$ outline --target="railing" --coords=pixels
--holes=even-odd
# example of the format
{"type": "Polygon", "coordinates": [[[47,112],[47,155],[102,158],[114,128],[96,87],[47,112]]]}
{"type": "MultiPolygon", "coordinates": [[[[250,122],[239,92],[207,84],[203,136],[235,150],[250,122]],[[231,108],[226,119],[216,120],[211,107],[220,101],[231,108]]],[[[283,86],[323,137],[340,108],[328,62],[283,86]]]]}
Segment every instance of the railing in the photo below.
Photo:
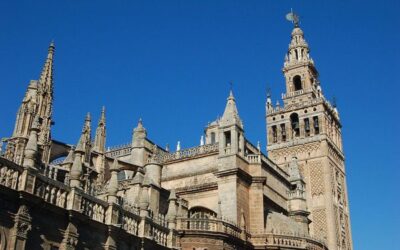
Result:
{"type": "Polygon", "coordinates": [[[132,147],[131,149],[131,144],[127,143],[125,144],[123,144],[111,147],[108,148],[105,154],[108,157],[114,157],[128,155],[131,153],[132,147]]]}
{"type": "Polygon", "coordinates": [[[153,221],[149,221],[148,235],[155,241],[159,244],[165,246],[167,245],[168,228],[165,227],[156,223],[153,221]]]}
{"type": "Polygon", "coordinates": [[[234,225],[226,221],[218,219],[210,219],[190,218],[178,218],[177,229],[180,230],[185,230],[202,231],[215,232],[224,233],[237,238],[242,238],[243,234],[247,237],[249,235],[241,229],[234,225]]]}
{"type": "Polygon", "coordinates": [[[215,144],[208,144],[200,146],[189,148],[171,153],[160,153],[160,157],[159,158],[161,162],[162,163],[188,158],[194,157],[200,155],[207,154],[215,152],[218,152],[218,143],[213,143],[215,144]]]}
{"type": "Polygon", "coordinates": [[[122,217],[122,228],[127,232],[130,234],[134,235],[138,235],[139,224],[140,222],[140,218],[137,214],[130,212],[124,211],[122,217]]]}
{"type": "Polygon", "coordinates": [[[35,185],[33,190],[33,194],[41,198],[45,201],[54,205],[58,206],[62,208],[66,208],[68,196],[69,194],[70,188],[59,182],[57,182],[44,176],[37,176],[35,181],[35,185]]]}
{"type": "Polygon", "coordinates": [[[264,235],[263,236],[264,240],[266,238],[265,243],[266,241],[267,246],[281,247],[285,247],[297,249],[323,250],[327,249],[327,248],[323,242],[319,240],[314,239],[308,236],[299,236],[293,235],[277,234],[272,233],[264,235]]]}
{"type": "Polygon", "coordinates": [[[164,214],[160,214],[153,215],[150,210],[151,217],[139,216],[139,209],[129,204],[125,204],[121,206],[117,204],[110,204],[103,200],[97,198],[79,188],[71,188],[63,183],[48,177],[39,171],[32,169],[26,169],[18,165],[3,158],[0,158],[0,185],[17,191],[21,191],[40,198],[46,203],[68,210],[74,210],[91,219],[107,225],[121,225],[121,228],[129,234],[151,238],[160,245],[167,246],[167,237],[170,231],[164,214]],[[140,230],[141,226],[145,230],[140,230]]]}
{"type": "Polygon", "coordinates": [[[313,90],[310,88],[308,89],[303,89],[292,92],[290,92],[286,94],[282,94],[282,99],[283,99],[287,98],[292,97],[303,94],[304,93],[310,92],[313,90]]]}
{"type": "Polygon", "coordinates": [[[249,154],[246,156],[249,163],[252,164],[257,163],[261,163],[261,155],[259,154],[249,154]]]}
{"type": "Polygon", "coordinates": [[[295,189],[296,190],[292,190],[288,191],[288,198],[301,198],[305,199],[305,192],[303,190],[295,189]]]}
{"type": "Polygon", "coordinates": [[[286,105],[284,107],[280,106],[272,107],[268,109],[267,114],[272,114],[277,113],[281,111],[287,111],[293,109],[291,108],[296,108],[300,106],[309,106],[321,103],[327,103],[328,108],[330,104],[326,101],[324,97],[321,96],[311,100],[307,100],[302,102],[303,103],[298,103],[286,105]]]}
{"type": "Polygon", "coordinates": [[[81,212],[85,215],[96,221],[103,223],[105,222],[105,218],[106,212],[108,206],[107,202],[100,200],[96,198],[83,193],[81,193],[82,197],[81,202],[81,212]]]}
{"type": "Polygon", "coordinates": [[[17,166],[7,166],[0,163],[0,185],[2,185],[12,189],[17,189],[18,185],[20,181],[20,177],[22,172],[22,168],[20,168],[17,166]]]}

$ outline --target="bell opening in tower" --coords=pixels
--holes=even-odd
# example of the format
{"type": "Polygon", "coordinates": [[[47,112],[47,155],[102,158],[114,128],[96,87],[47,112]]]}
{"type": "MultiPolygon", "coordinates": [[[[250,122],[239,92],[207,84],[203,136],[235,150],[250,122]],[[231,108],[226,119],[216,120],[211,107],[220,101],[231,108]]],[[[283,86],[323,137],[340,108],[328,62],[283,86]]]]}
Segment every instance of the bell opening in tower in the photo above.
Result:
{"type": "Polygon", "coordinates": [[[296,75],[293,79],[293,83],[295,91],[301,90],[302,89],[302,85],[301,78],[299,75],[296,75]]]}
{"type": "Polygon", "coordinates": [[[291,124],[293,133],[293,137],[297,137],[300,136],[299,119],[299,117],[297,113],[294,113],[290,115],[291,124]]]}

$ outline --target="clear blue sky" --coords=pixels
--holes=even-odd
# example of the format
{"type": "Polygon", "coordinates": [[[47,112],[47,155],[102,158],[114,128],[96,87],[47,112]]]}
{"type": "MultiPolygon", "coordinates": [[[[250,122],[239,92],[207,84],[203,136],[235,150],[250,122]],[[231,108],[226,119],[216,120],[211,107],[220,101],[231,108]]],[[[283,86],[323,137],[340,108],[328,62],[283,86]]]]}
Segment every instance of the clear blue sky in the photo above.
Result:
{"type": "Polygon", "coordinates": [[[131,141],[131,130],[142,116],[150,138],[162,146],[168,143],[174,148],[178,139],[184,147],[197,145],[205,125],[223,112],[229,88],[228,82],[232,80],[240,114],[245,124],[246,136],[255,143],[259,140],[265,148],[265,130],[264,111],[266,86],[271,87],[274,103],[284,90],[284,82],[281,70],[285,53],[288,47],[292,25],[283,18],[291,7],[300,14],[302,27],[311,48],[311,54],[318,68],[323,89],[328,98],[336,97],[343,124],[343,134],[347,165],[347,178],[350,200],[353,237],[355,250],[392,249],[397,243],[399,232],[399,187],[397,183],[400,177],[399,124],[399,80],[400,36],[399,1],[358,1],[348,0],[326,1],[108,1],[0,1],[0,89],[2,105],[0,115],[0,137],[11,136],[16,112],[30,79],[38,79],[50,40],[54,39],[56,44],[55,71],[55,93],[53,138],[75,144],[78,139],[86,112],[91,112],[96,124],[103,104],[107,109],[108,146],[131,141]]]}

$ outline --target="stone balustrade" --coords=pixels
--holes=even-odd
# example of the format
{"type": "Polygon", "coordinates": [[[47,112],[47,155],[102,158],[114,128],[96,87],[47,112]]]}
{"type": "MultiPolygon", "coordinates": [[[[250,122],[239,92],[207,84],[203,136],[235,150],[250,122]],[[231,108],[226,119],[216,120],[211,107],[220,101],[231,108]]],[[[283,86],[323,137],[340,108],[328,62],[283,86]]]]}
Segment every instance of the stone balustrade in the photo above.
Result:
{"type": "Polygon", "coordinates": [[[259,163],[257,164],[261,163],[261,155],[259,154],[248,154],[246,157],[248,162],[251,164],[255,164],[259,163]]]}
{"type": "Polygon", "coordinates": [[[121,227],[126,233],[155,240],[159,245],[167,246],[167,237],[170,231],[167,225],[165,215],[160,214],[149,217],[140,216],[138,209],[129,209],[125,206],[121,206],[115,203],[111,204],[95,197],[78,188],[72,188],[41,173],[37,170],[31,169],[26,169],[0,157],[0,185],[13,190],[26,193],[26,195],[32,195],[41,199],[45,202],[64,209],[69,210],[76,211],[92,220],[97,221],[103,224],[121,227]],[[139,230],[142,226],[146,230],[139,230]]]}
{"type": "Polygon", "coordinates": [[[296,235],[288,233],[268,233],[262,234],[252,235],[252,242],[255,246],[260,245],[270,247],[274,249],[300,249],[321,250],[328,250],[324,242],[320,240],[312,238],[312,237],[304,235],[296,235]]]}
{"type": "Polygon", "coordinates": [[[20,181],[20,177],[22,173],[23,169],[19,166],[14,164],[10,165],[5,165],[0,162],[0,185],[2,185],[12,189],[17,189],[18,186],[20,181]]]}
{"type": "Polygon", "coordinates": [[[152,239],[158,243],[158,244],[163,246],[167,246],[167,238],[169,231],[167,228],[157,223],[153,220],[154,221],[148,221],[148,226],[147,235],[152,239]]]}
{"type": "Polygon", "coordinates": [[[37,175],[35,181],[35,185],[33,190],[33,194],[41,198],[45,201],[54,205],[64,208],[66,208],[66,204],[69,192],[70,192],[70,188],[62,183],[54,180],[45,176],[37,175]]]}
{"type": "Polygon", "coordinates": [[[194,231],[202,231],[222,233],[241,239],[245,239],[250,238],[249,234],[235,225],[226,221],[219,219],[215,219],[193,218],[179,218],[177,222],[177,230],[194,231]]]}
{"type": "Polygon", "coordinates": [[[311,88],[307,88],[309,89],[301,89],[293,92],[285,93],[287,94],[282,94],[282,99],[284,99],[300,95],[305,93],[312,92],[313,89],[311,88]]]}
{"type": "Polygon", "coordinates": [[[178,151],[170,153],[161,153],[160,151],[160,155],[159,159],[161,163],[164,163],[172,161],[195,157],[201,155],[217,152],[218,152],[218,143],[213,143],[215,144],[208,144],[185,149],[178,151]]]}
{"type": "Polygon", "coordinates": [[[291,198],[301,198],[305,199],[305,191],[297,189],[293,190],[291,190],[287,192],[289,200],[291,198]]]}
{"type": "Polygon", "coordinates": [[[281,235],[279,234],[267,234],[266,240],[268,245],[272,246],[283,247],[287,247],[303,249],[318,250],[322,250],[327,249],[322,241],[317,240],[310,237],[302,236],[281,235]]]}

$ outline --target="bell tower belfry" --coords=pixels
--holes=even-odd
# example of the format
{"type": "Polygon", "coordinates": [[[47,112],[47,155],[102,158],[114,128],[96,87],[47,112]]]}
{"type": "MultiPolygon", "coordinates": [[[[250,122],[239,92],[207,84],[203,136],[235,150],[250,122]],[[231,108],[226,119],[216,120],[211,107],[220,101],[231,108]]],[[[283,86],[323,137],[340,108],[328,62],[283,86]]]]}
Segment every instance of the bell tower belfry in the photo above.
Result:
{"type": "Polygon", "coordinates": [[[341,123],[337,109],[328,102],[323,95],[318,77],[318,72],[310,55],[310,50],[294,12],[287,15],[295,16],[293,29],[291,35],[291,40],[285,59],[283,70],[286,86],[286,93],[282,94],[283,105],[273,105],[270,96],[268,96],[266,106],[267,138],[267,150],[269,158],[288,171],[293,156],[298,159],[298,166],[306,186],[306,192],[307,208],[310,213],[310,235],[326,240],[330,250],[337,249],[352,249],[352,243],[346,182],[344,155],[342,146],[341,123]]]}

